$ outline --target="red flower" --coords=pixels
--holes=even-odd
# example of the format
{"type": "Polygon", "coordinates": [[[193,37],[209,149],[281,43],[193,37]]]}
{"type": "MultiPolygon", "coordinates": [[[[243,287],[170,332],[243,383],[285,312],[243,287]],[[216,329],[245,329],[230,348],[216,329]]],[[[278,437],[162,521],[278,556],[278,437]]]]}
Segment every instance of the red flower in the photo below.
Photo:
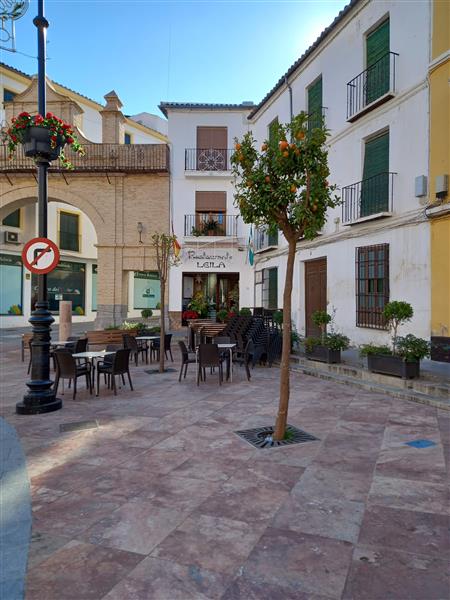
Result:
{"type": "Polygon", "coordinates": [[[71,137],[66,137],[66,141],[68,144],[72,144],[74,141],[75,140],[71,137]]]}
{"type": "Polygon", "coordinates": [[[23,112],[18,115],[19,118],[24,117],[30,117],[30,114],[26,112],[23,112]]]}
{"type": "Polygon", "coordinates": [[[35,115],[34,120],[35,125],[37,125],[41,124],[44,120],[44,118],[39,114],[37,115],[35,115]]]}
{"type": "Polygon", "coordinates": [[[54,116],[51,112],[47,112],[46,117],[47,119],[51,119],[55,117],[54,116]]]}

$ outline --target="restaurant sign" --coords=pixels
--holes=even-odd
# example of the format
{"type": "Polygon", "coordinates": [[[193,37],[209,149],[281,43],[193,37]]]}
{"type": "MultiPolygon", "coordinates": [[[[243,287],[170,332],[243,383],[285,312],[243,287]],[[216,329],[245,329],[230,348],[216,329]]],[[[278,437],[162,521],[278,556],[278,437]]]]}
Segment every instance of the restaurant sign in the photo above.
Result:
{"type": "Polygon", "coordinates": [[[212,252],[203,250],[199,251],[195,250],[184,250],[184,263],[193,263],[192,267],[198,269],[224,269],[232,265],[233,255],[227,251],[214,251],[212,252]]]}

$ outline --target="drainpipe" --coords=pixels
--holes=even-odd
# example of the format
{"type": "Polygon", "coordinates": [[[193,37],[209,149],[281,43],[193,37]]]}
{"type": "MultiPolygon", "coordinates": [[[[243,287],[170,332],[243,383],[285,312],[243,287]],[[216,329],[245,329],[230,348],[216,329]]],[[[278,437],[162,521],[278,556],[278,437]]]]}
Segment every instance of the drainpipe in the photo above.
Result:
{"type": "Polygon", "coordinates": [[[292,89],[288,81],[287,75],[286,77],[285,75],[284,80],[286,85],[289,91],[289,100],[290,116],[290,120],[292,120],[293,116],[293,102],[292,89]]]}

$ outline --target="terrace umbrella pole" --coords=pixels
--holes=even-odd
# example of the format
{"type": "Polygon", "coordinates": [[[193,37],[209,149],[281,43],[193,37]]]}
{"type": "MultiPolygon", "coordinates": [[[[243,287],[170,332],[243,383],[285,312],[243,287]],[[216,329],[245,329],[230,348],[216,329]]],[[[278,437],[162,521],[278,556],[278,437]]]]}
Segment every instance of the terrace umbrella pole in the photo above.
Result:
{"type": "MultiPolygon", "coordinates": [[[[33,329],[32,350],[31,379],[26,384],[29,389],[22,402],[16,403],[16,414],[38,414],[52,412],[62,408],[62,401],[57,398],[53,387],[53,382],[50,378],[50,338],[51,324],[55,321],[49,310],[47,295],[47,274],[37,275],[38,283],[38,297],[35,308],[29,320],[33,329]]],[[[44,15],[44,0],[38,0],[38,15],[33,21],[38,33],[38,111],[43,117],[46,113],[46,30],[49,24],[44,15]]],[[[40,157],[35,157],[38,173],[38,229],[39,237],[47,237],[48,174],[49,161],[40,157]]]]}

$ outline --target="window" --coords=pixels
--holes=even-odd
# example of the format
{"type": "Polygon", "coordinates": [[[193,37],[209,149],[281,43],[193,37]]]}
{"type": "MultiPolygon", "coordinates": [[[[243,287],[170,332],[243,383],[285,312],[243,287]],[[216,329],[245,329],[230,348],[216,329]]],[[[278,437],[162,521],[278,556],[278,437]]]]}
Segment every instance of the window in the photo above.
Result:
{"type": "Polygon", "coordinates": [[[278,130],[279,122],[278,117],[275,117],[270,123],[268,127],[268,133],[269,143],[271,143],[276,138],[278,130]]]}
{"type": "Polygon", "coordinates": [[[197,191],[195,199],[195,221],[194,228],[202,235],[226,235],[226,192],[218,191],[197,191]]]}
{"type": "Polygon", "coordinates": [[[79,233],[79,214],[61,211],[59,217],[59,245],[61,250],[65,250],[77,252],[80,252],[79,233]]]}
{"type": "Polygon", "coordinates": [[[8,215],[3,219],[2,224],[5,226],[19,228],[21,227],[21,213],[20,209],[17,209],[17,210],[13,212],[8,215]]]}
{"type": "Polygon", "coordinates": [[[322,97],[322,77],[320,76],[313,84],[308,87],[308,129],[310,130],[316,127],[320,126],[322,115],[322,108],[323,104],[322,97]]]}
{"type": "Polygon", "coordinates": [[[389,210],[389,131],[371,139],[366,141],[365,145],[363,175],[363,180],[361,186],[361,205],[360,216],[362,217],[389,210]]]}
{"type": "Polygon", "coordinates": [[[272,233],[268,232],[266,228],[255,228],[255,251],[263,250],[270,247],[278,246],[278,230],[272,233]]]}
{"type": "Polygon", "coordinates": [[[124,135],[124,144],[129,145],[132,143],[132,137],[130,133],[125,132],[124,135]]]}
{"type": "Polygon", "coordinates": [[[147,272],[143,271],[141,272],[134,272],[134,309],[141,309],[148,308],[155,309],[157,304],[159,304],[161,300],[161,293],[159,276],[157,272],[147,272]]]}
{"type": "Polygon", "coordinates": [[[198,171],[224,171],[228,169],[228,154],[227,149],[228,141],[228,132],[227,127],[213,127],[197,126],[197,133],[196,158],[196,166],[198,171]]]}
{"type": "Polygon", "coordinates": [[[21,257],[17,255],[0,254],[0,287],[1,291],[0,298],[0,315],[22,315],[22,264],[21,257]]]}
{"type": "MultiPolygon", "coordinates": [[[[50,312],[59,313],[59,301],[64,300],[68,300],[72,301],[72,311],[74,315],[85,315],[85,283],[86,265],[82,263],[64,261],[60,261],[57,267],[47,275],[47,287],[50,312]]],[[[32,274],[32,305],[36,302],[37,296],[37,276],[32,274]]]]}
{"type": "Polygon", "coordinates": [[[17,92],[14,92],[8,89],[4,88],[3,91],[3,102],[8,102],[13,101],[15,97],[17,94],[17,92]]]}
{"type": "Polygon", "coordinates": [[[366,81],[366,104],[369,104],[388,92],[390,84],[390,35],[389,18],[366,36],[366,66],[367,70],[366,81]]]}
{"type": "Polygon", "coordinates": [[[263,308],[270,309],[276,309],[278,304],[278,296],[277,273],[277,267],[273,268],[265,269],[263,271],[262,300],[262,304],[263,308]]]}
{"type": "Polygon", "coordinates": [[[356,248],[356,326],[381,329],[385,328],[385,320],[382,313],[385,305],[389,300],[389,244],[376,245],[356,248]]]}

